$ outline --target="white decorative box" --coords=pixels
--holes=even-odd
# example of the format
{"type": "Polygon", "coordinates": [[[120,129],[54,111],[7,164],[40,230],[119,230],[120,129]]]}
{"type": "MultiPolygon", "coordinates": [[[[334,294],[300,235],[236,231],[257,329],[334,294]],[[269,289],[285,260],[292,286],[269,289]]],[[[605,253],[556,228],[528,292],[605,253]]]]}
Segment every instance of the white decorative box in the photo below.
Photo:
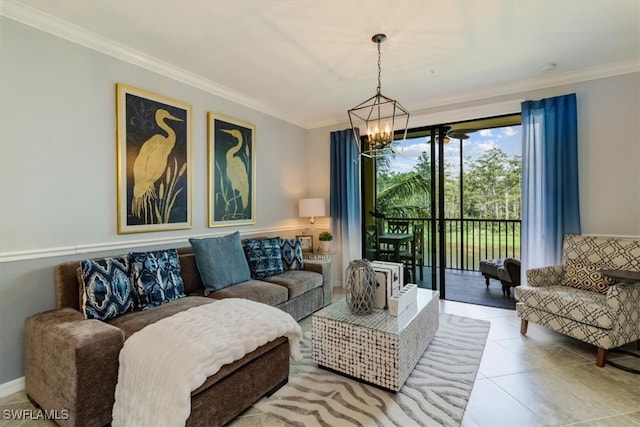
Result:
{"type": "Polygon", "coordinates": [[[373,265],[376,276],[376,288],[374,304],[374,308],[387,309],[388,307],[388,301],[391,297],[393,282],[393,272],[391,268],[373,265]]]}
{"type": "Polygon", "coordinates": [[[404,278],[404,264],[400,263],[385,261],[379,261],[377,260],[372,262],[372,265],[376,266],[375,265],[387,267],[391,267],[394,271],[397,276],[397,280],[394,280],[395,283],[396,281],[401,289],[405,285],[404,278]]]}
{"type": "Polygon", "coordinates": [[[400,273],[402,270],[402,264],[394,263],[386,263],[375,261],[371,263],[372,267],[376,273],[377,282],[376,295],[374,305],[375,308],[388,309],[389,300],[394,292],[400,291],[400,273]]]}
{"type": "Polygon", "coordinates": [[[417,295],[417,284],[406,284],[403,288],[396,292],[390,297],[388,302],[389,306],[389,315],[397,316],[403,312],[409,306],[416,301],[417,295]]]}

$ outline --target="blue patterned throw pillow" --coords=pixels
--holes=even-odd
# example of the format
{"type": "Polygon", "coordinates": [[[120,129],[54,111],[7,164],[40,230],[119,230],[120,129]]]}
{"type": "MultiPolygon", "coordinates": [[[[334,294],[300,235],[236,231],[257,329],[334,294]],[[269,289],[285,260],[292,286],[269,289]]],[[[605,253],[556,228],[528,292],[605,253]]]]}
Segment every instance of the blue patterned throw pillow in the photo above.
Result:
{"type": "Polygon", "coordinates": [[[106,320],[135,309],[134,290],[130,280],[130,265],[128,256],[107,258],[81,261],[80,276],[83,288],[82,299],[82,310],[86,319],[106,320]]]}
{"type": "Polygon", "coordinates": [[[304,269],[304,262],[302,250],[302,243],[300,239],[297,238],[293,239],[280,239],[280,245],[281,249],[283,266],[285,270],[297,270],[304,269]]]}
{"type": "Polygon", "coordinates": [[[245,240],[243,246],[244,251],[251,273],[252,279],[261,279],[283,273],[284,271],[280,246],[280,238],[262,239],[264,240],[249,239],[245,240]]]}
{"type": "Polygon", "coordinates": [[[183,281],[180,272],[180,266],[177,249],[146,252],[134,252],[130,254],[131,258],[133,283],[138,297],[138,308],[145,309],[149,309],[167,302],[181,298],[185,296],[183,281]]]}

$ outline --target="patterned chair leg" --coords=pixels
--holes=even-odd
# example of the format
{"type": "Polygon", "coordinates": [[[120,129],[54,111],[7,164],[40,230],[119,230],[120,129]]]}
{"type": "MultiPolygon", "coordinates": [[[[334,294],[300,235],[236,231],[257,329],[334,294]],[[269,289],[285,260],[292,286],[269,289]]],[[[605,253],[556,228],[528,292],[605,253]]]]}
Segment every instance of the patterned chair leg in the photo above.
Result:
{"type": "Polygon", "coordinates": [[[604,367],[606,362],[606,358],[607,350],[603,348],[599,347],[598,348],[597,353],[596,366],[600,367],[604,367]]]}
{"type": "Polygon", "coordinates": [[[521,325],[520,332],[522,335],[526,335],[528,326],[528,320],[522,319],[521,320],[521,325]]]}

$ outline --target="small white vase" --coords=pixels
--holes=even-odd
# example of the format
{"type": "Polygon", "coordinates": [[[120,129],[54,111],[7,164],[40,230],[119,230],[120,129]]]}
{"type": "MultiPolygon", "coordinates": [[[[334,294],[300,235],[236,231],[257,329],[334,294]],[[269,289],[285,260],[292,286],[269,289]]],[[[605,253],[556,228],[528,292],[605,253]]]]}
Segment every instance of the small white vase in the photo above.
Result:
{"type": "Polygon", "coordinates": [[[330,252],[331,244],[331,242],[329,241],[321,241],[322,246],[322,250],[325,254],[326,253],[330,252]]]}

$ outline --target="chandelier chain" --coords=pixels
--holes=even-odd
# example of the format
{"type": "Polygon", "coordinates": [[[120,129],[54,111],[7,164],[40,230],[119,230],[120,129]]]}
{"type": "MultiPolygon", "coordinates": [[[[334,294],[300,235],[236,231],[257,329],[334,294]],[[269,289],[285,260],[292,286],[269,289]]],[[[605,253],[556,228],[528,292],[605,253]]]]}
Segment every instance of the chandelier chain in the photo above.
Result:
{"type": "Polygon", "coordinates": [[[377,62],[378,68],[378,79],[377,94],[381,94],[381,42],[379,41],[377,42],[378,54],[378,64],[377,62]]]}

